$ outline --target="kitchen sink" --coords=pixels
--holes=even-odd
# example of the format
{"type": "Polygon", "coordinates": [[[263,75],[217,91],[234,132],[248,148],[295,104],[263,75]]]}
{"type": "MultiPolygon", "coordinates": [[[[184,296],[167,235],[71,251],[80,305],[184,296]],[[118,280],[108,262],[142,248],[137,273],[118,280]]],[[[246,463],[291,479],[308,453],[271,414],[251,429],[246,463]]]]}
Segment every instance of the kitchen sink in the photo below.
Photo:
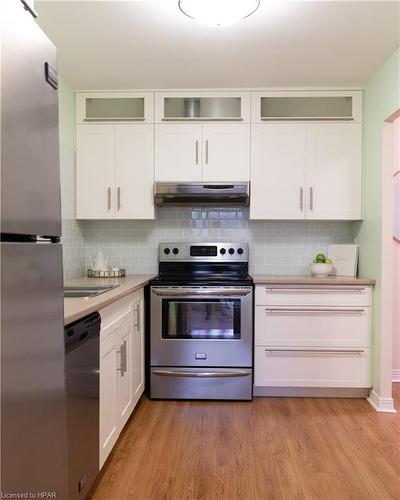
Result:
{"type": "Polygon", "coordinates": [[[89,285],[87,286],[70,286],[64,287],[64,297],[69,298],[90,298],[94,297],[111,290],[119,286],[118,284],[114,285],[92,286],[89,285]]]}

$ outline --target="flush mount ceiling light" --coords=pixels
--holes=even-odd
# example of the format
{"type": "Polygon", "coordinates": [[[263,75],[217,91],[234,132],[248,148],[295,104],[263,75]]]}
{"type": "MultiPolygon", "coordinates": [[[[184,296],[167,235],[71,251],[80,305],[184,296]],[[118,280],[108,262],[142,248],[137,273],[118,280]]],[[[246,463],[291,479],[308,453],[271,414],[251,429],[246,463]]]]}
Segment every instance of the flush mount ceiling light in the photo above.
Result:
{"type": "Polygon", "coordinates": [[[258,8],[260,4],[260,0],[179,0],[178,5],[180,9],[184,14],[200,23],[210,26],[219,27],[231,25],[241,21],[255,12],[258,8]]]}

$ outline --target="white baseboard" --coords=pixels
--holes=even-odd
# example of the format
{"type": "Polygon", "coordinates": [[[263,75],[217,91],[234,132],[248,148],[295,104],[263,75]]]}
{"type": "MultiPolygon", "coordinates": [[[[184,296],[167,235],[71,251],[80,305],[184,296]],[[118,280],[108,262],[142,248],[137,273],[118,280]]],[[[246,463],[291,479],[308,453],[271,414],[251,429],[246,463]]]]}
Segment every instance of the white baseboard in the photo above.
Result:
{"type": "Polygon", "coordinates": [[[375,391],[371,390],[368,398],[367,399],[371,405],[377,412],[392,413],[398,413],[394,407],[394,402],[393,398],[381,398],[375,391]]]}
{"type": "Polygon", "coordinates": [[[400,382],[400,369],[393,369],[392,372],[392,382],[400,382]]]}

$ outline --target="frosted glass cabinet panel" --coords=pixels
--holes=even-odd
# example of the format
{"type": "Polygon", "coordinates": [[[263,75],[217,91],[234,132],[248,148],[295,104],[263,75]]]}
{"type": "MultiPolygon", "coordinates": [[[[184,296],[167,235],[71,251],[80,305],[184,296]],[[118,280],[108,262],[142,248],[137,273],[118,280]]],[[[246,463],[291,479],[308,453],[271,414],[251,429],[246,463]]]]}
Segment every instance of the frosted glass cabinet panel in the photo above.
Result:
{"type": "Polygon", "coordinates": [[[144,120],[144,97],[134,98],[96,98],[88,97],[85,99],[86,109],[86,120],[111,120],[115,119],[120,120],[120,119],[129,120],[144,120]]]}
{"type": "Polygon", "coordinates": [[[309,119],[313,118],[318,119],[345,119],[352,120],[352,96],[317,97],[300,97],[261,97],[261,117],[264,119],[309,119]]]}
{"type": "Polygon", "coordinates": [[[164,100],[164,119],[241,119],[241,101],[240,97],[192,97],[188,98],[184,97],[166,97],[164,100]]]}
{"type": "Polygon", "coordinates": [[[155,123],[164,123],[170,121],[205,121],[235,121],[250,122],[250,92],[222,91],[181,91],[155,92],[155,123]]]}
{"type": "Polygon", "coordinates": [[[105,122],[133,122],[137,121],[150,123],[154,122],[154,92],[92,92],[88,93],[78,92],[76,95],[77,123],[105,122]]]}
{"type": "Polygon", "coordinates": [[[338,122],[342,121],[361,123],[362,119],[362,91],[299,91],[291,91],[262,91],[252,92],[252,123],[258,123],[268,121],[307,121],[322,122],[327,121],[338,122]]]}

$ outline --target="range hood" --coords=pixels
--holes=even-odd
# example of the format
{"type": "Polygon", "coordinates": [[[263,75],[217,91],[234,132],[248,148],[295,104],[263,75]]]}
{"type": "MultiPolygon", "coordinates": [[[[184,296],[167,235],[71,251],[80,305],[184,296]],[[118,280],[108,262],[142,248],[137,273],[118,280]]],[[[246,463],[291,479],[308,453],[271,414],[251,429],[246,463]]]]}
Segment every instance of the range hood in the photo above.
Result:
{"type": "Polygon", "coordinates": [[[162,182],[155,182],[154,195],[155,205],[159,207],[168,206],[213,207],[237,207],[248,206],[250,197],[249,192],[249,182],[224,183],[220,182],[205,183],[201,182],[180,183],[162,182]]]}

